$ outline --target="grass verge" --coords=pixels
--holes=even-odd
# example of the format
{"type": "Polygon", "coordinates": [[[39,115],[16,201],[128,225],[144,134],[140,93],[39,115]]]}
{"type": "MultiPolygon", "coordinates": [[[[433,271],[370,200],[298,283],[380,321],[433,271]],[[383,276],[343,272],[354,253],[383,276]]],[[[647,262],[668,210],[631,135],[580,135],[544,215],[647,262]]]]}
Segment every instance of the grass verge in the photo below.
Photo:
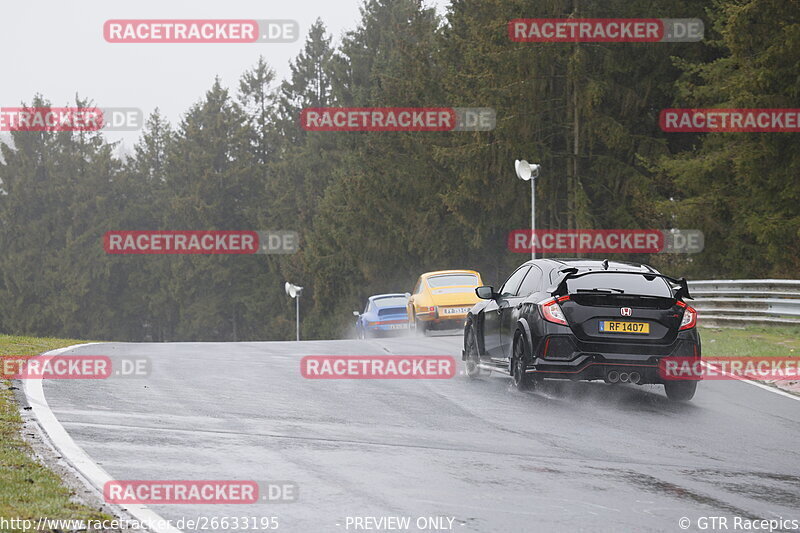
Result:
{"type": "MultiPolygon", "coordinates": [[[[33,459],[31,447],[21,438],[22,420],[9,381],[1,380],[0,385],[0,517],[7,519],[33,520],[34,526],[40,517],[82,520],[112,518],[71,500],[72,493],[55,473],[33,459]]],[[[0,355],[32,355],[82,342],[73,340],[0,335],[0,355]]],[[[36,530],[17,527],[0,527],[3,532],[21,533],[36,530]]]]}
{"type": "Polygon", "coordinates": [[[777,357],[800,356],[800,326],[749,326],[742,329],[718,328],[700,328],[703,357],[749,356],[758,357],[777,357]]]}

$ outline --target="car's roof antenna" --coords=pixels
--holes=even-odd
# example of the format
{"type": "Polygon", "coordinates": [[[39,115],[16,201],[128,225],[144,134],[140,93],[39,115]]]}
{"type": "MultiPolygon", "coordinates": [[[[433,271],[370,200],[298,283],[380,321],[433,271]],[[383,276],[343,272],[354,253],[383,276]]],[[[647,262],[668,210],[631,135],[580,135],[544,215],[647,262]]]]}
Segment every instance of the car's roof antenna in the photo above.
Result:
{"type": "Polygon", "coordinates": [[[609,263],[607,259],[605,259],[602,261],[602,265],[604,270],[608,270],[609,263]]]}

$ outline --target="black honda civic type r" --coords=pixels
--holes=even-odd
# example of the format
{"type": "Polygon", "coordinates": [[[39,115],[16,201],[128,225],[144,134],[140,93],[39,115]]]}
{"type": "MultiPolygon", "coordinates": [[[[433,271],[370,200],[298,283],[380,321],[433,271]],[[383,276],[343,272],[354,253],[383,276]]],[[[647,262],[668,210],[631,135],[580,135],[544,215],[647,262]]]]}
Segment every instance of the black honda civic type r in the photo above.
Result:
{"type": "Polygon", "coordinates": [[[480,286],[475,291],[482,300],[472,308],[465,322],[463,358],[467,377],[475,378],[485,369],[511,374],[514,385],[521,389],[530,388],[543,379],[602,380],[608,383],[663,384],[669,400],[688,401],[695,395],[697,380],[673,379],[663,372],[663,363],[671,358],[697,360],[701,357],[696,311],[683,301],[690,297],[686,280],[667,277],[649,266],[631,263],[575,259],[540,259],[526,262],[512,274],[497,292],[492,286],[480,286]]]}

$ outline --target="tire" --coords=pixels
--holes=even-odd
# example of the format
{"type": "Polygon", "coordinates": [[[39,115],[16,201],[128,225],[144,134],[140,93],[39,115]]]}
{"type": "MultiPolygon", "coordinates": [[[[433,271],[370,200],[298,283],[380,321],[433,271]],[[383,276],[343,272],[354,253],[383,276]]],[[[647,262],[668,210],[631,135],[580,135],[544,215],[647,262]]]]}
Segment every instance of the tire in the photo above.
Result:
{"type": "Polygon", "coordinates": [[[482,370],[478,365],[480,361],[477,346],[477,340],[475,332],[471,324],[467,336],[465,349],[466,353],[466,358],[464,361],[464,367],[465,375],[470,379],[475,379],[481,376],[482,370]]]}
{"type": "Polygon", "coordinates": [[[535,385],[535,381],[532,375],[524,371],[527,364],[528,358],[525,347],[525,343],[519,331],[515,336],[512,351],[511,367],[512,381],[515,387],[519,390],[528,390],[533,389],[535,385]]]}
{"type": "Polygon", "coordinates": [[[686,402],[691,400],[694,396],[698,385],[698,381],[693,380],[691,381],[673,381],[664,383],[666,396],[672,401],[679,402],[686,402]]]}

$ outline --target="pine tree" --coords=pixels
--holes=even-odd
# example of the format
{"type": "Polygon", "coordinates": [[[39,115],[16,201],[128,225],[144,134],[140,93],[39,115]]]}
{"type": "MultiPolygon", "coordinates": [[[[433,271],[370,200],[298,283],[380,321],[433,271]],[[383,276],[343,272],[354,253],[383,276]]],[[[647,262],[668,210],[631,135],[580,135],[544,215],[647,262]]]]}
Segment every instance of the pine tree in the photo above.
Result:
{"type": "MultiPolygon", "coordinates": [[[[795,277],[800,263],[800,214],[797,207],[800,199],[800,182],[796,179],[800,168],[800,139],[793,133],[706,133],[700,135],[674,134],[684,151],[663,159],[661,167],[672,180],[674,201],[665,205],[681,226],[701,229],[705,234],[705,250],[694,264],[694,273],[719,277],[795,277]]],[[[800,86],[797,82],[797,67],[800,62],[800,13],[795,3],[776,0],[741,0],[724,2],[717,0],[710,12],[715,39],[710,43],[717,48],[720,57],[702,62],[682,59],[676,63],[684,70],[674,107],[767,108],[800,108],[800,86]]]]}

